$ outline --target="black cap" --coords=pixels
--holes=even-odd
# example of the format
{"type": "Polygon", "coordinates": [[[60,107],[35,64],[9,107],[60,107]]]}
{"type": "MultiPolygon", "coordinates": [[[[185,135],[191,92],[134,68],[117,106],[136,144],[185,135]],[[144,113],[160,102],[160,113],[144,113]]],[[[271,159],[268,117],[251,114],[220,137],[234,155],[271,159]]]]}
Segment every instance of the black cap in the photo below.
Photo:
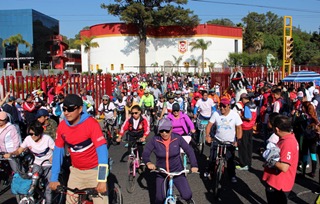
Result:
{"type": "Polygon", "coordinates": [[[174,103],[172,107],[172,111],[180,111],[180,105],[178,103],[174,103]]]}
{"type": "Polygon", "coordinates": [[[70,94],[66,96],[63,102],[63,106],[68,107],[81,106],[83,105],[83,101],[82,101],[81,97],[75,94],[70,94]]]}

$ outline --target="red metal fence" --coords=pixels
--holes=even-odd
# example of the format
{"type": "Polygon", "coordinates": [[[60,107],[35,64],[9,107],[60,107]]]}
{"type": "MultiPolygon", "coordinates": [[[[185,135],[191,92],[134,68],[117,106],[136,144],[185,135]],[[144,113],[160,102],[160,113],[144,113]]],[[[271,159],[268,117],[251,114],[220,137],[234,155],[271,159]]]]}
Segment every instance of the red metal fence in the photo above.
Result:
{"type": "Polygon", "coordinates": [[[12,95],[18,98],[24,99],[27,94],[33,91],[41,88],[46,94],[50,87],[56,86],[59,81],[63,83],[69,79],[69,84],[66,85],[65,89],[65,93],[69,93],[78,94],[82,88],[93,91],[93,95],[97,108],[101,101],[101,96],[105,94],[111,95],[112,90],[112,86],[111,75],[106,74],[100,75],[94,75],[90,76],[86,75],[71,75],[67,74],[61,75],[39,76],[18,76],[14,77],[13,75],[1,77],[1,89],[2,99],[7,92],[12,91],[12,95]]]}
{"type": "MultiPolygon", "coordinates": [[[[254,68],[244,67],[246,68],[242,68],[242,70],[244,74],[246,79],[252,84],[256,84],[257,81],[261,80],[266,81],[266,80],[276,84],[282,79],[282,71],[277,71],[270,73],[269,74],[267,70],[265,67],[262,73],[262,67],[252,67],[254,68]]],[[[229,87],[231,71],[230,69],[225,69],[221,72],[212,72],[211,75],[211,86],[213,86],[215,82],[219,82],[221,85],[222,90],[227,89],[225,88],[229,87]]],[[[314,71],[318,73],[320,73],[320,67],[312,67],[302,66],[304,67],[300,67],[293,69],[292,68],[292,72],[296,71],[305,70],[314,71]]],[[[296,83],[296,87],[300,84],[296,83]]],[[[287,73],[284,75],[288,75],[287,73]]]]}

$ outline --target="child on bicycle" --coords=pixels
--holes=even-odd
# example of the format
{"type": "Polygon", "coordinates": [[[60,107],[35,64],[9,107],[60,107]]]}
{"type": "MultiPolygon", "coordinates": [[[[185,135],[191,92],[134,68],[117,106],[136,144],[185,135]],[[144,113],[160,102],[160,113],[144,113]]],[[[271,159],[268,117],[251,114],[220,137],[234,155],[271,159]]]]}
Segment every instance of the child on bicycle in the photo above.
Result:
{"type": "MultiPolygon", "coordinates": [[[[44,174],[48,182],[51,175],[51,165],[52,157],[54,146],[54,141],[49,135],[43,134],[44,130],[41,123],[37,121],[28,127],[28,135],[18,149],[4,156],[8,159],[12,155],[19,155],[28,148],[35,157],[32,169],[32,183],[30,188],[27,195],[33,195],[35,189],[38,184],[39,177],[44,174]]],[[[45,194],[45,204],[51,204],[51,190],[47,184],[45,194]]]]}
{"type": "MultiPolygon", "coordinates": [[[[193,150],[185,140],[180,136],[175,133],[172,133],[172,123],[169,118],[165,118],[160,120],[159,125],[159,132],[160,136],[155,136],[148,142],[142,155],[143,159],[147,166],[151,170],[155,170],[157,167],[166,169],[166,171],[171,172],[178,172],[184,169],[180,155],[180,148],[182,148],[188,156],[191,164],[191,172],[198,172],[198,167],[196,158],[193,150]],[[156,165],[153,164],[150,159],[151,152],[154,152],[156,156],[156,165]]],[[[192,193],[190,187],[186,178],[184,174],[183,174],[174,178],[174,183],[180,194],[182,198],[188,202],[186,203],[192,203],[192,193]]],[[[166,192],[164,192],[164,185],[168,185],[164,182],[165,176],[157,173],[156,182],[156,199],[155,203],[158,204],[163,203],[166,196],[166,192]]]]}

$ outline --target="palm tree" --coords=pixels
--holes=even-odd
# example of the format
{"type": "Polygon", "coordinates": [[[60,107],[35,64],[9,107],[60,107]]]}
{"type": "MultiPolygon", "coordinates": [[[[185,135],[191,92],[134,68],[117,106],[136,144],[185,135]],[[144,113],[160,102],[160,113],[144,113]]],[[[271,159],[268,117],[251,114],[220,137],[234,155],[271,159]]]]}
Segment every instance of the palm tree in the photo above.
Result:
{"type": "Polygon", "coordinates": [[[84,47],[84,52],[87,53],[88,53],[88,73],[90,77],[91,72],[90,67],[90,54],[91,48],[95,48],[99,47],[99,44],[96,42],[92,42],[92,40],[96,37],[94,36],[89,37],[83,36],[82,39],[78,40],[75,41],[75,44],[79,45],[83,45],[84,47]]]}
{"type": "MultiPolygon", "coordinates": [[[[179,65],[182,60],[183,56],[179,56],[178,59],[176,56],[172,55],[174,59],[174,65],[178,67],[179,70],[179,65]]],[[[179,71],[178,69],[177,71],[179,71]]]]}
{"type": "Polygon", "coordinates": [[[257,52],[261,51],[262,48],[264,44],[263,33],[261,32],[256,32],[254,36],[254,41],[253,43],[255,51],[257,52]]]}
{"type": "Polygon", "coordinates": [[[208,47],[213,43],[210,41],[206,41],[206,42],[202,39],[198,39],[194,42],[191,42],[190,45],[192,48],[191,47],[191,52],[195,50],[201,49],[202,53],[202,61],[201,65],[202,69],[202,75],[204,72],[204,51],[208,49],[208,47]]]}
{"type": "Polygon", "coordinates": [[[32,47],[30,43],[24,40],[21,34],[17,34],[17,35],[10,36],[10,37],[4,40],[3,39],[2,45],[3,47],[10,46],[14,46],[15,48],[16,53],[17,65],[18,70],[20,70],[20,66],[19,53],[19,47],[18,49],[19,44],[23,44],[27,47],[25,48],[31,47],[29,48],[30,52],[32,51],[32,47]],[[7,44],[8,42],[8,46],[7,44]]]}

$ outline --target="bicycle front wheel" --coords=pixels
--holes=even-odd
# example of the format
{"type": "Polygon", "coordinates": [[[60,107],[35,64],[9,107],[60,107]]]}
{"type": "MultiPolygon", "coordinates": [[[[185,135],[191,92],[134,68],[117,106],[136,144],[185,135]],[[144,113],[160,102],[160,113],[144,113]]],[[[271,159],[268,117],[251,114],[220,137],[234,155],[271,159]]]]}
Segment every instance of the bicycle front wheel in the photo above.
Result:
{"type": "Polygon", "coordinates": [[[199,140],[199,150],[200,154],[203,154],[204,150],[205,140],[205,132],[204,131],[206,130],[202,130],[200,133],[199,140]]]}
{"type": "Polygon", "coordinates": [[[222,161],[220,159],[219,162],[217,164],[214,175],[214,181],[213,190],[214,196],[218,196],[219,191],[221,187],[221,180],[224,169],[224,165],[222,161]]]}
{"type": "Polygon", "coordinates": [[[112,204],[123,204],[123,199],[120,187],[117,183],[114,183],[114,185],[113,189],[110,189],[109,192],[109,203],[112,204]]]}
{"type": "Polygon", "coordinates": [[[134,170],[135,172],[134,164],[133,160],[129,160],[131,161],[128,161],[128,176],[126,188],[128,193],[133,193],[135,189],[135,181],[134,170]]]}

